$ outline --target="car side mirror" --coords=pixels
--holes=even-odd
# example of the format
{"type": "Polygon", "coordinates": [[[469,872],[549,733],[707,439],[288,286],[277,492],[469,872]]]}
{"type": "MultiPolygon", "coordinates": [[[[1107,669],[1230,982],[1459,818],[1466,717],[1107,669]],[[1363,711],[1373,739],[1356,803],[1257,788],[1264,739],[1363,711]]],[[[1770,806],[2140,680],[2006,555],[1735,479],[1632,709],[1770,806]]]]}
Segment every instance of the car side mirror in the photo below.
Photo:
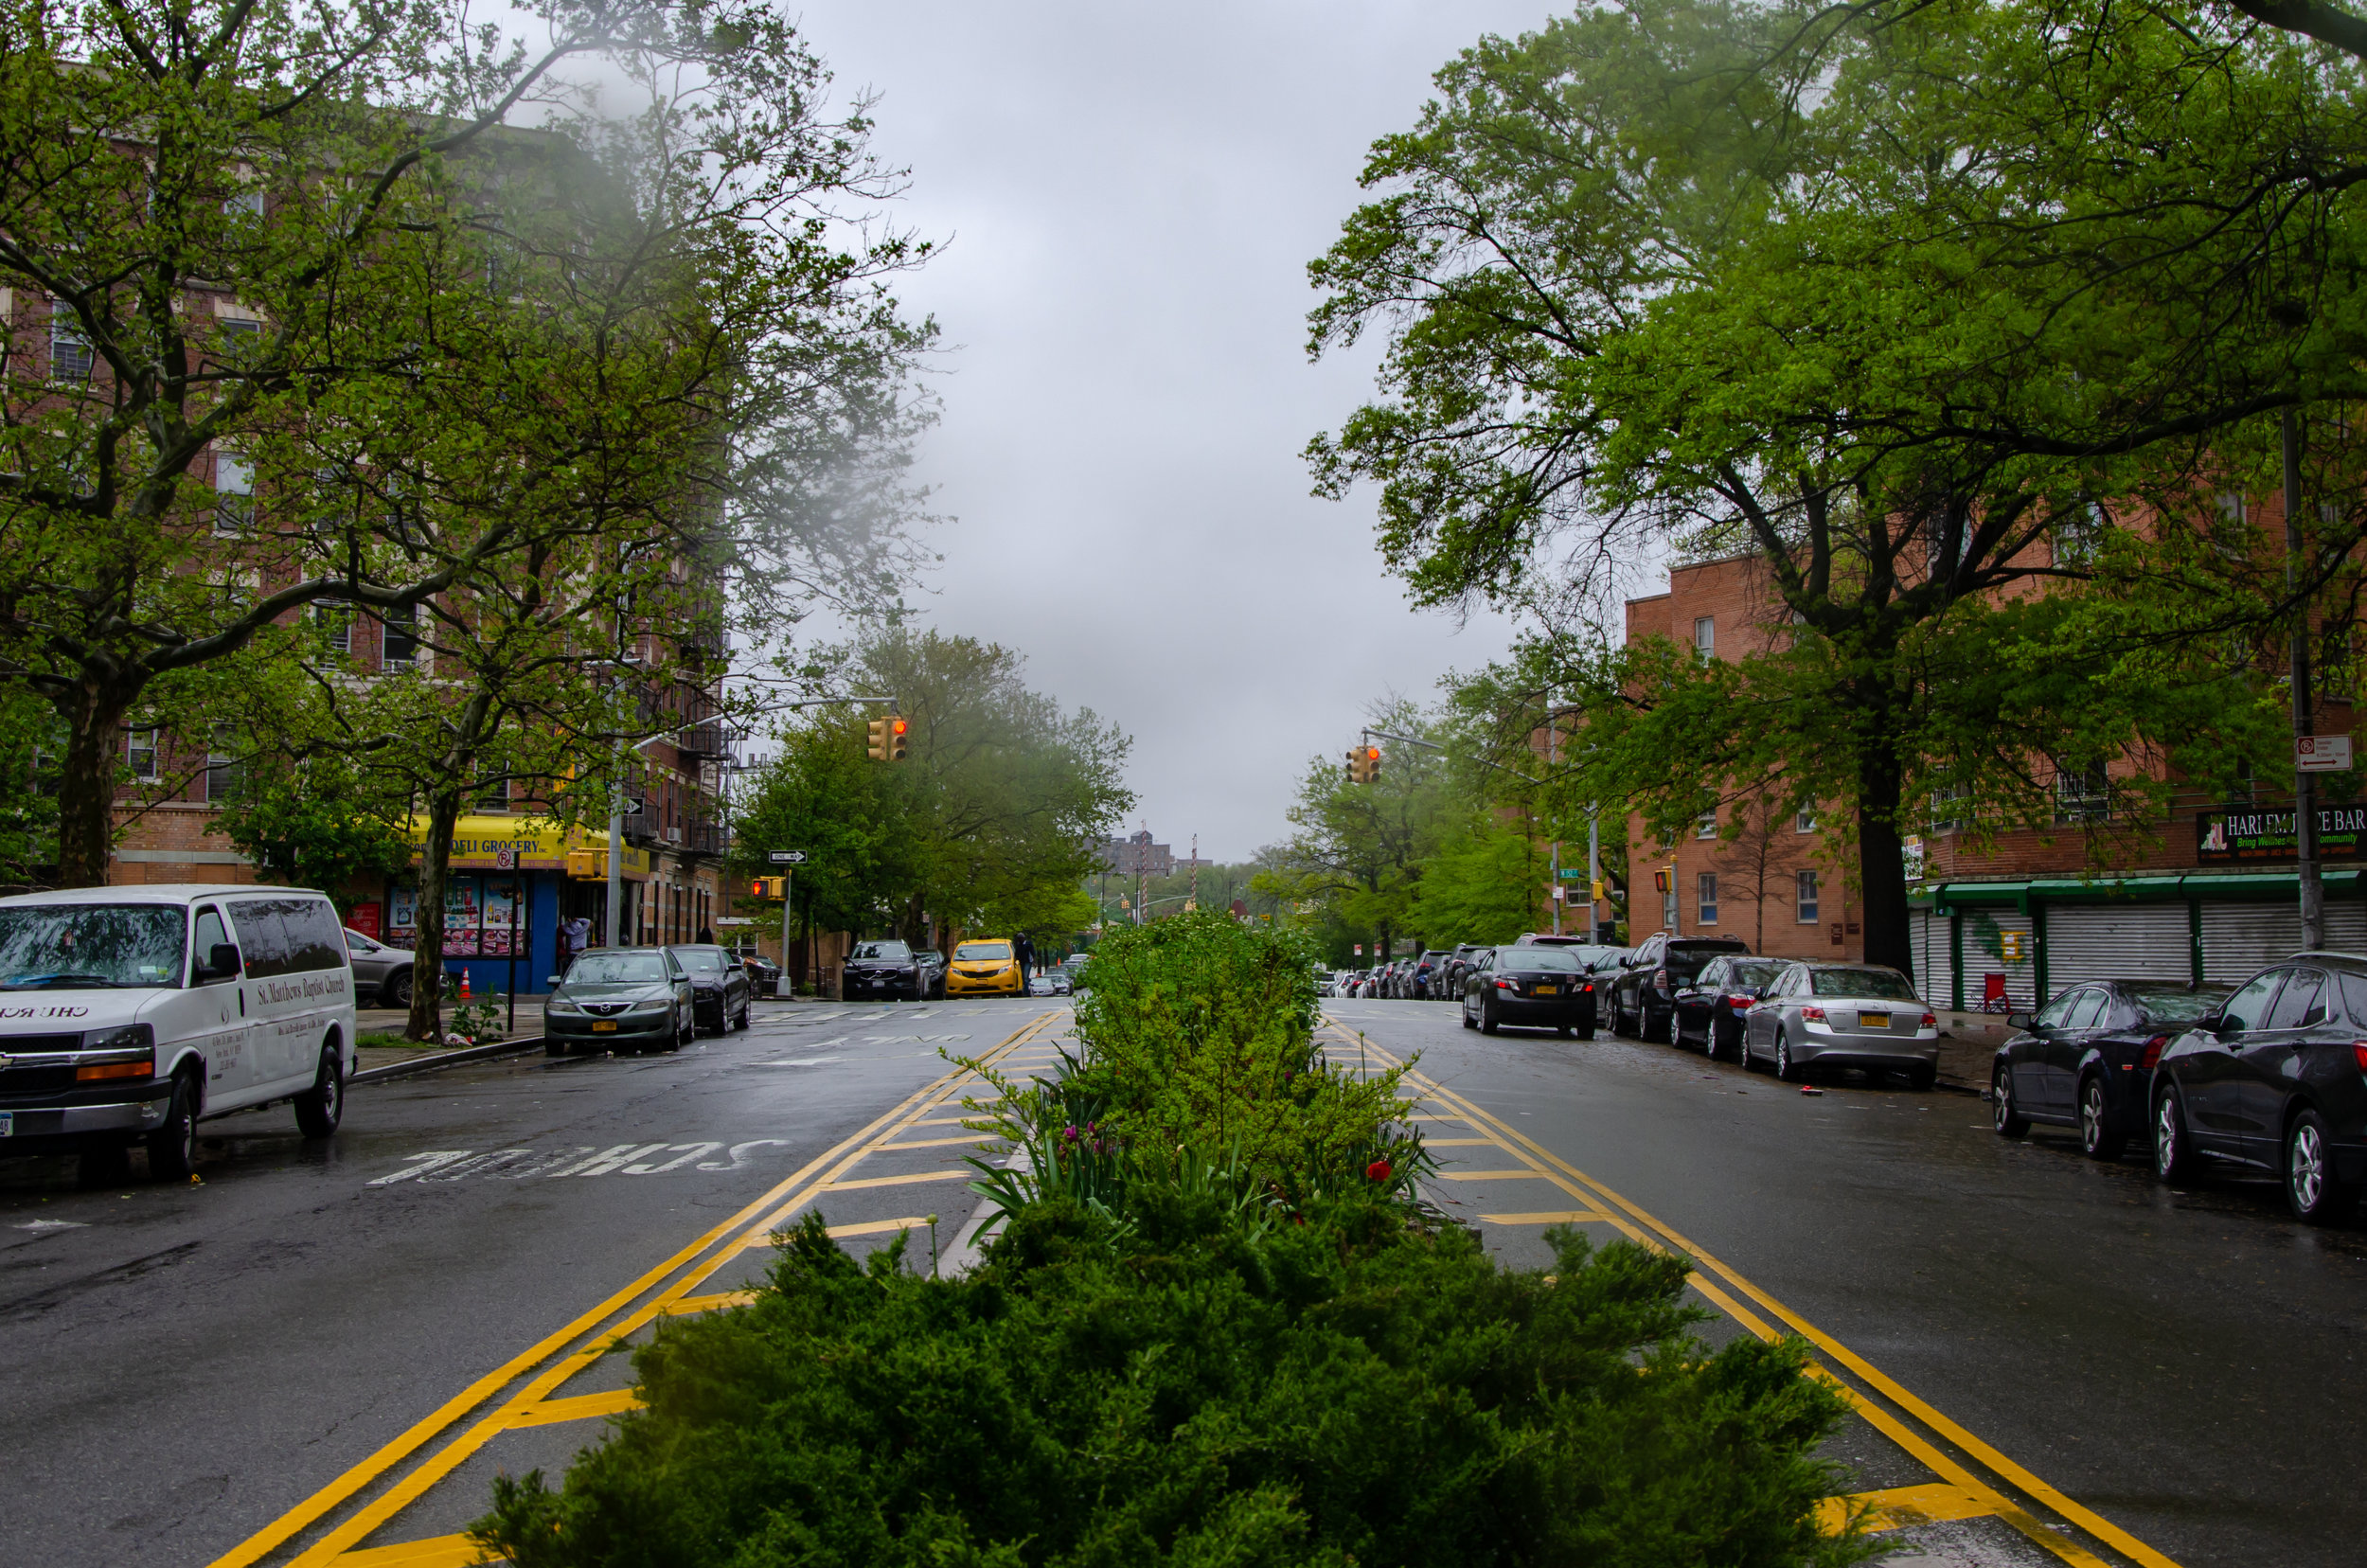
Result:
{"type": "Polygon", "coordinates": [[[564,983],[561,976],[554,974],[546,977],[546,984],[555,989],[560,987],[564,983]]]}
{"type": "Polygon", "coordinates": [[[2198,1030],[2216,1034],[2227,1028],[2227,1023],[2224,1013],[2215,1011],[2197,1021],[2194,1026],[2198,1030]]]}
{"type": "Polygon", "coordinates": [[[2030,1030],[2033,1026],[2034,1019],[2032,1014],[2025,1012],[2012,1012],[2007,1015],[2006,1023],[2008,1027],[2019,1030],[2030,1030]]]}
{"type": "Polygon", "coordinates": [[[234,977],[240,972],[240,953],[234,944],[222,943],[212,945],[204,963],[200,967],[200,982],[234,977]]]}

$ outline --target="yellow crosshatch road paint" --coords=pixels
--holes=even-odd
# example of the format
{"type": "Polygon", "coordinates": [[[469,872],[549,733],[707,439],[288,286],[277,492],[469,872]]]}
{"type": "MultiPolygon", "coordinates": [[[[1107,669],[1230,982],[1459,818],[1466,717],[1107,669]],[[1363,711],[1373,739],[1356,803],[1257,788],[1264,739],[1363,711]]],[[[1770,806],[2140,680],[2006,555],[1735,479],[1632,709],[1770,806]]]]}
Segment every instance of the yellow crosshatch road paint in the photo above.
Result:
{"type": "MultiPolygon", "coordinates": [[[[2007,1458],[1677,1231],[1518,1130],[1411,1067],[1401,1080],[1421,1122],[1470,1128],[1487,1136],[1439,1140],[1432,1147],[1491,1148],[1527,1163],[1527,1169],[1470,1171],[1442,1165],[1440,1182],[1529,1179],[1551,1184],[1588,1207],[1586,1212],[1479,1215],[1496,1224],[1602,1222],[1643,1245],[1682,1255],[1695,1265],[1688,1285],[1717,1310],[1761,1339],[1773,1340],[1787,1331],[1802,1336],[1828,1362],[1811,1372],[1842,1395],[1853,1411],[1940,1478],[1936,1483],[1826,1500],[1820,1516],[1834,1529],[1860,1506],[1868,1510],[1868,1528],[1878,1531],[1953,1520],[1994,1516],[2071,1568],[2112,1568],[2112,1562],[2064,1532],[2073,1530],[2143,1568],[2180,1568],[2176,1562],[2007,1458]]],[[[1398,1058],[1326,1018],[1332,1036],[1383,1068],[1403,1065],[1398,1058]]]]}
{"type": "MultiPolygon", "coordinates": [[[[479,1560],[480,1551],[459,1535],[365,1545],[503,1432],[612,1416],[639,1403],[629,1388],[571,1397],[559,1393],[570,1379],[595,1366],[627,1338],[663,1317],[741,1305],[751,1292],[700,1289],[751,1248],[770,1245],[772,1235],[820,1196],[874,1183],[846,1181],[855,1167],[910,1131],[926,1126],[958,1125],[965,1117],[945,1114],[987,1084],[965,1067],[942,1075],[826,1151],[598,1305],[473,1382],[328,1486],[219,1559],[209,1568],[242,1568],[269,1562],[310,1568],[463,1568],[479,1560]]],[[[1042,1012],[979,1059],[995,1067],[1022,1067],[1017,1055],[1066,1011],[1042,1012]]],[[[831,1226],[836,1238],[928,1230],[926,1216],[831,1226]]]]}

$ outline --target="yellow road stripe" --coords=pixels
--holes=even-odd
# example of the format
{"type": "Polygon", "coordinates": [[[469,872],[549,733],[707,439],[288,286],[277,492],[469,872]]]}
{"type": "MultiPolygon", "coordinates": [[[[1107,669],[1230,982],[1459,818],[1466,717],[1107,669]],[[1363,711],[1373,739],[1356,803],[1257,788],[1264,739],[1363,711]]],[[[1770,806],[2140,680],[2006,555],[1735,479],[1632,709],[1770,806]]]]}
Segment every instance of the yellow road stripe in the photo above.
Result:
{"type": "Polygon", "coordinates": [[[340,1568],[470,1568],[488,1560],[482,1548],[464,1536],[453,1535],[353,1551],[338,1559],[340,1568]]]}
{"type": "MultiPolygon", "coordinates": [[[[748,1222],[809,1183],[815,1174],[923,1110],[934,1107],[974,1075],[958,1068],[933,1080],[610,1296],[485,1375],[401,1434],[210,1564],[208,1568],[248,1568],[320,1520],[450,1428],[490,1397],[600,1325],[748,1222]]],[[[728,1248],[704,1271],[682,1282],[594,1344],[540,1377],[408,1477],[294,1560],[306,1568],[328,1560],[366,1537],[500,1430],[504,1414],[541,1399],[701,1280],[725,1265],[741,1249],[728,1248]]],[[[1047,1011],[1012,1033],[994,1051],[1014,1047],[1059,1014],[1047,1011]]]]}
{"type": "Polygon", "coordinates": [[[1989,1515],[1990,1510],[1985,1502],[1960,1488],[1945,1485],[1927,1485],[1886,1489],[1823,1500],[1816,1510],[1820,1528],[1827,1535],[1838,1534],[1851,1513],[1861,1507],[1867,1508],[1865,1530],[1876,1532],[1989,1515]]]}
{"type": "Polygon", "coordinates": [[[609,1416],[642,1407],[642,1401],[636,1390],[630,1388],[543,1400],[517,1412],[507,1424],[513,1430],[609,1416]]]}
{"type": "Polygon", "coordinates": [[[994,1140],[983,1135],[975,1135],[949,1137],[873,1145],[874,1151],[911,1150],[978,1144],[994,1140]]]}
{"type": "MultiPolygon", "coordinates": [[[[1794,1313],[1731,1268],[1606,1185],[1580,1171],[1541,1144],[1417,1072],[1408,1071],[1405,1081],[1424,1096],[1462,1110],[1472,1126],[1494,1129],[1521,1156],[1544,1161],[1585,1189],[1561,1184],[1575,1196],[1592,1198],[1624,1213],[1605,1217],[1639,1240],[1683,1254],[1753,1300],[1945,1438],[2037,1501],[2147,1568],[2180,1568],[2176,1562],[2036,1477],[1903,1388],[1859,1355],[1794,1313]]],[[[2101,1559],[2072,1542],[1987,1486],[1902,1422],[1827,1374],[1822,1374],[1871,1422],[1935,1470],[1981,1498],[1994,1500],[1989,1509],[2049,1552],[2078,1568],[2109,1568],[2101,1559]]],[[[1697,1269],[1695,1286],[1767,1339],[1775,1332],[1754,1317],[1739,1311],[1730,1298],[1702,1285],[1697,1269]]]]}
{"type": "Polygon", "coordinates": [[[937,1182],[972,1179],[976,1172],[966,1167],[873,1178],[832,1181],[820,1189],[826,1193],[937,1182]]]}
{"type": "Polygon", "coordinates": [[[687,1315],[745,1306],[753,1302],[756,1293],[753,1291],[734,1291],[680,1299],[672,1303],[669,1309],[669,1315],[687,1315]]]}
{"type": "Polygon", "coordinates": [[[1482,1214],[1476,1218],[1486,1222],[1509,1225],[1542,1225],[1610,1221],[1611,1216],[1599,1210],[1499,1214],[1482,1214]]]}
{"type": "MultiPolygon", "coordinates": [[[[1482,1137],[1469,1138],[1424,1139],[1424,1148],[1432,1149],[1464,1147],[1486,1147],[1504,1149],[1503,1145],[1493,1138],[1482,1137]]],[[[1506,1148],[1505,1152],[1515,1152],[1506,1148]]]]}
{"type": "Polygon", "coordinates": [[[1465,1170],[1453,1167],[1443,1167],[1437,1173],[1438,1179],[1458,1182],[1511,1180],[1554,1180],[1551,1173],[1539,1168],[1529,1168],[1507,1170],[1465,1170]]]}

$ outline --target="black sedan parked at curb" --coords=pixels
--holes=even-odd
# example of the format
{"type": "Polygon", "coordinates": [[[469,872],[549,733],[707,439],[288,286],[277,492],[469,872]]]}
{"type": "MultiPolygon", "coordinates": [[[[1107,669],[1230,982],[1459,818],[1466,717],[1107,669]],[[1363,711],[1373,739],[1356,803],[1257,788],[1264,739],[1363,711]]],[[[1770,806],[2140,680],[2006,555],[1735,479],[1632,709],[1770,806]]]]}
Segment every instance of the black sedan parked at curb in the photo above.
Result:
{"type": "Polygon", "coordinates": [[[689,975],[693,987],[696,1025],[720,1034],[735,1028],[744,1029],[750,1026],[753,985],[745,970],[725,948],[714,945],[680,944],[666,949],[689,975]]]}
{"type": "Polygon", "coordinates": [[[696,1030],[694,992],[687,971],[664,949],[606,949],[578,954],[564,976],[551,976],[552,992],[544,1002],[544,1038],[546,1054],[561,1057],[576,1049],[677,1050],[696,1030]]]}
{"type": "Polygon", "coordinates": [[[1562,1035],[1592,1039],[1597,1023],[1594,986],[1578,956],[1557,948],[1504,946],[1483,951],[1469,971],[1462,1004],[1462,1025],[1494,1035],[1503,1025],[1553,1027],[1562,1035]]]}
{"type": "Polygon", "coordinates": [[[1699,1042],[1713,1060],[1730,1051],[1736,1062],[1743,1060],[1744,1014],[1784,967],[1782,960],[1738,955],[1720,955],[1702,968],[1698,977],[1675,993],[1674,1043],[1682,1046],[1699,1042]]]}
{"type": "Polygon", "coordinates": [[[925,998],[929,984],[920,962],[908,944],[899,939],[881,939],[858,942],[842,968],[840,999],[851,1002],[868,997],[919,1001],[925,998]]]}
{"type": "Polygon", "coordinates": [[[2146,1135],[2156,1063],[2173,1039],[2222,1006],[2234,987],[2140,980],[2097,980],[2066,989],[2035,1014],[2010,1014],[2007,1025],[2020,1031],[1994,1053],[1990,1096],[1995,1131],[2009,1139],[2021,1137],[2033,1122],[2078,1127],[2084,1152],[2093,1159],[2118,1158],[2130,1139],[2146,1135]]]}
{"type": "Polygon", "coordinates": [[[2221,1007],[2166,1044],[2154,1073],[2151,1128],[2155,1175],[2165,1182],[2196,1175],[2203,1158],[2279,1176],[2293,1215],[2307,1223],[2333,1223],[2348,1216],[2367,1184],[2367,956],[2309,952],[2270,969],[2239,987],[2221,1007]]]}
{"type": "Polygon", "coordinates": [[[1662,933],[1651,935],[1626,959],[1619,972],[1608,982],[1611,1031],[1650,1042],[1668,1042],[1672,1037],[1676,991],[1690,983],[1712,959],[1721,953],[1749,953],[1749,946],[1738,939],[1722,937],[1682,937],[1662,933]]]}

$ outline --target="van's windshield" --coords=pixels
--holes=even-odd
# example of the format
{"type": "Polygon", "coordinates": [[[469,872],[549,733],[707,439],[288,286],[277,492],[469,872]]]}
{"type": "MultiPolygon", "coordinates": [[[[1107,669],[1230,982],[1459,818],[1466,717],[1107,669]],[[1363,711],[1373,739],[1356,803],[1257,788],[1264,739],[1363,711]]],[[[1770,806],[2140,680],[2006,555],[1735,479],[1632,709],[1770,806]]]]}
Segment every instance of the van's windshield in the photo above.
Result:
{"type": "Polygon", "coordinates": [[[74,904],[0,906],[0,991],[179,987],[185,978],[186,910],[170,904],[74,904]]]}

